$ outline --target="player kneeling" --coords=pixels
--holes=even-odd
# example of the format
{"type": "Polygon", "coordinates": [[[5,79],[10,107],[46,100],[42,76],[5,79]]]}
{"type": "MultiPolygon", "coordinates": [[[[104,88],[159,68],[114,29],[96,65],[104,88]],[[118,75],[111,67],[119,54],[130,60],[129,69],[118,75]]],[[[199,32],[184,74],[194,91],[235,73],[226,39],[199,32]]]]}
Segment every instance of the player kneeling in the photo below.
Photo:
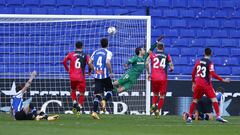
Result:
{"type": "Polygon", "coordinates": [[[13,96],[11,103],[11,113],[15,120],[38,120],[45,119],[51,121],[55,120],[59,118],[59,115],[49,116],[44,113],[45,112],[37,111],[36,108],[31,104],[31,100],[27,100],[24,106],[23,103],[23,96],[24,94],[30,86],[32,82],[32,80],[36,77],[37,73],[36,71],[33,71],[29,79],[26,83],[22,85],[18,85],[16,89],[17,93],[13,96]]]}

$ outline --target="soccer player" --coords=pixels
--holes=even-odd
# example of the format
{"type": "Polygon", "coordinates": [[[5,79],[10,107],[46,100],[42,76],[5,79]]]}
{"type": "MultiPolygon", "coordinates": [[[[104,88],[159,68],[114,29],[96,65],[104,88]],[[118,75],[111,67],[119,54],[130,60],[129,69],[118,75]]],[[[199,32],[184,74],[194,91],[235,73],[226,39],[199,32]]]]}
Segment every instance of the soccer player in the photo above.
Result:
{"type": "Polygon", "coordinates": [[[23,98],[24,92],[25,94],[27,90],[30,86],[34,78],[36,77],[37,73],[36,71],[33,71],[29,79],[25,84],[21,84],[16,87],[16,91],[17,91],[16,95],[14,95],[11,101],[11,111],[12,115],[15,119],[16,120],[42,120],[40,119],[55,120],[59,118],[59,116],[58,115],[50,116],[48,116],[42,112],[36,110],[36,109],[30,102],[26,103],[23,107],[23,98]]]}
{"type": "Polygon", "coordinates": [[[214,66],[210,59],[211,55],[212,55],[212,51],[210,48],[206,48],[205,51],[205,57],[197,61],[193,69],[192,74],[192,79],[193,85],[192,83],[193,95],[193,100],[190,106],[189,112],[189,116],[187,120],[186,121],[187,123],[191,123],[192,122],[192,118],[191,117],[198,101],[204,94],[209,98],[210,98],[213,104],[213,107],[216,113],[216,121],[223,122],[228,122],[227,120],[223,119],[220,115],[218,102],[216,97],[215,92],[212,85],[212,81],[211,79],[212,77],[217,79],[220,81],[228,83],[230,82],[230,79],[228,78],[223,79],[215,73],[214,68],[214,66]]]}
{"type": "Polygon", "coordinates": [[[153,94],[152,101],[152,105],[150,111],[152,114],[154,111],[156,118],[159,118],[159,112],[162,107],[164,103],[164,99],[166,94],[167,88],[167,71],[169,66],[169,71],[171,71],[171,73],[174,69],[173,63],[170,55],[164,52],[164,44],[160,42],[157,46],[157,52],[155,53],[150,54],[150,58],[148,62],[147,60],[146,67],[147,65],[148,80],[151,80],[151,87],[153,94]],[[149,74],[149,63],[151,63],[151,74],[149,74]],[[159,102],[158,99],[159,95],[160,97],[159,102]],[[158,101],[158,106],[156,106],[156,104],[158,101]]]}
{"type": "Polygon", "coordinates": [[[137,79],[142,73],[145,68],[145,63],[147,58],[152,52],[156,47],[157,45],[163,37],[164,36],[160,36],[157,40],[157,42],[151,46],[151,47],[147,53],[145,52],[144,48],[140,47],[138,47],[135,49],[135,53],[136,55],[129,59],[127,63],[123,65],[127,68],[129,64],[133,66],[118,80],[113,82],[114,87],[116,88],[119,93],[129,89],[131,88],[137,79]]]}
{"type": "Polygon", "coordinates": [[[63,63],[64,66],[66,71],[69,73],[70,77],[71,92],[71,96],[73,104],[73,112],[80,116],[81,112],[84,102],[84,95],[86,87],[85,72],[85,67],[88,63],[89,67],[89,75],[91,72],[91,66],[89,63],[89,55],[85,54],[83,51],[83,44],[81,41],[77,41],[75,45],[76,46],[76,50],[68,53],[68,55],[64,58],[63,63]],[[80,95],[77,102],[76,92],[77,90],[79,91],[80,95]],[[70,61],[70,70],[67,63],[67,62],[70,61]]]}
{"type": "Polygon", "coordinates": [[[108,39],[106,38],[102,38],[100,42],[101,42],[101,44],[102,48],[98,49],[99,50],[94,51],[91,57],[90,63],[92,63],[94,67],[95,88],[94,95],[95,96],[93,104],[93,110],[91,116],[95,119],[100,119],[97,113],[98,111],[99,102],[101,105],[103,113],[104,112],[106,112],[106,102],[111,98],[112,94],[113,87],[112,83],[111,78],[113,75],[111,64],[112,54],[112,52],[107,49],[108,47],[108,39]],[[104,98],[102,98],[105,90],[106,94],[104,98]]]}

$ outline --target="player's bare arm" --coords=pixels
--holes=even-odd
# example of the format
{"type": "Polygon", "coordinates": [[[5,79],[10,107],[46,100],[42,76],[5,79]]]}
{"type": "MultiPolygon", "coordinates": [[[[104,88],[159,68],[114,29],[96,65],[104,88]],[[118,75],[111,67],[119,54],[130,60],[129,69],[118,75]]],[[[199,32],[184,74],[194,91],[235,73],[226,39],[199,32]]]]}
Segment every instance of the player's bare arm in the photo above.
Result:
{"type": "Polygon", "coordinates": [[[110,60],[111,59],[107,59],[106,61],[106,65],[109,71],[110,78],[111,77],[113,77],[113,74],[110,60]]]}
{"type": "Polygon", "coordinates": [[[148,58],[146,62],[146,68],[148,80],[150,81],[151,77],[150,72],[150,59],[148,58]]]}
{"type": "Polygon", "coordinates": [[[25,83],[25,85],[22,89],[22,93],[25,93],[26,91],[30,86],[34,78],[36,77],[37,73],[36,71],[33,71],[30,76],[29,80],[25,83]]]}

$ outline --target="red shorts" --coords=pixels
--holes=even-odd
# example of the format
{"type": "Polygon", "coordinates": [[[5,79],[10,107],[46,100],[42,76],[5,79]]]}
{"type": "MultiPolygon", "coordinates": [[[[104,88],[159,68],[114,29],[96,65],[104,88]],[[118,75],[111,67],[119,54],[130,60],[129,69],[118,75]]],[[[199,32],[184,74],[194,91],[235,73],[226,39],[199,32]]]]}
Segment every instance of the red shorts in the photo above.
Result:
{"type": "Polygon", "coordinates": [[[86,81],[84,80],[82,81],[70,81],[71,85],[71,89],[74,90],[78,90],[80,92],[85,92],[86,88],[86,81]]]}
{"type": "Polygon", "coordinates": [[[203,86],[195,84],[197,85],[194,87],[193,99],[198,99],[203,98],[201,97],[205,94],[208,98],[212,99],[210,98],[215,98],[216,97],[215,92],[212,85],[207,85],[203,86]]]}
{"type": "Polygon", "coordinates": [[[152,79],[151,84],[153,94],[154,93],[159,93],[159,91],[161,95],[166,95],[167,87],[167,80],[161,81],[153,81],[152,79]]]}

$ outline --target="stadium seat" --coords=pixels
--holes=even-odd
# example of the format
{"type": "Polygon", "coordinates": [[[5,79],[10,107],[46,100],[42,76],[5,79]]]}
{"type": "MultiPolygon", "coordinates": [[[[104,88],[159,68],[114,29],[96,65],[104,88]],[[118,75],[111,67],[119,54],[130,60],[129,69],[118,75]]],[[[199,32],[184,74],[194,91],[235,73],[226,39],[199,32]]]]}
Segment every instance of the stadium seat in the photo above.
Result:
{"type": "Polygon", "coordinates": [[[201,0],[192,0],[188,1],[188,7],[191,8],[202,8],[203,6],[203,1],[201,0]]]}
{"type": "Polygon", "coordinates": [[[28,7],[29,6],[39,6],[39,0],[23,0],[23,2],[24,6],[28,7]]]}
{"type": "Polygon", "coordinates": [[[65,9],[65,14],[68,15],[68,14],[71,15],[81,15],[81,10],[78,8],[71,8],[69,9],[65,9]]]}
{"type": "Polygon", "coordinates": [[[225,47],[237,47],[238,44],[236,40],[234,39],[222,39],[222,46],[225,47]]]}
{"type": "Polygon", "coordinates": [[[56,2],[58,6],[69,6],[69,7],[73,5],[73,1],[71,0],[57,0],[56,2]]]}
{"type": "Polygon", "coordinates": [[[188,0],[175,0],[173,1],[172,2],[172,8],[187,8],[188,0]]]}
{"type": "Polygon", "coordinates": [[[154,5],[154,0],[138,0],[139,6],[144,7],[153,7],[154,5]]]}
{"type": "Polygon", "coordinates": [[[229,33],[229,37],[232,38],[240,38],[240,31],[238,30],[230,30],[229,33]]]}
{"type": "Polygon", "coordinates": [[[211,61],[215,64],[213,65],[220,66],[226,65],[225,59],[221,57],[213,57],[212,56],[211,61]]]}
{"type": "Polygon", "coordinates": [[[168,0],[155,0],[155,5],[158,9],[158,7],[171,8],[171,2],[168,0]]]}
{"type": "Polygon", "coordinates": [[[84,15],[97,15],[96,10],[92,8],[81,8],[81,13],[84,15]]]}
{"type": "Polygon", "coordinates": [[[238,10],[235,10],[232,14],[231,18],[240,18],[240,9],[236,9],[238,10]]]}
{"type": "Polygon", "coordinates": [[[189,44],[190,47],[201,47],[205,46],[205,39],[194,39],[190,41],[189,44]]]}
{"type": "Polygon", "coordinates": [[[188,40],[186,39],[178,39],[174,41],[173,44],[174,46],[179,47],[188,47],[189,45],[188,40]]]}
{"type": "Polygon", "coordinates": [[[221,40],[219,39],[206,39],[206,46],[209,47],[221,47],[221,40]]]}
{"type": "Polygon", "coordinates": [[[62,15],[66,14],[65,13],[65,12],[64,8],[49,8],[48,11],[49,14],[62,15]]]}
{"type": "Polygon", "coordinates": [[[96,10],[98,11],[98,15],[113,15],[114,14],[112,9],[104,8],[105,9],[100,9],[96,10]]]}
{"type": "Polygon", "coordinates": [[[225,19],[221,21],[221,27],[224,28],[234,28],[235,29],[236,28],[236,24],[235,20],[225,20],[225,19]]]}
{"type": "Polygon", "coordinates": [[[225,9],[230,9],[228,8],[233,9],[237,8],[237,5],[235,0],[229,0],[225,1],[227,0],[223,0],[221,1],[220,2],[220,8],[224,10],[225,9]]]}
{"type": "Polygon", "coordinates": [[[170,9],[166,9],[164,10],[163,11],[163,17],[170,18],[178,18],[179,17],[178,12],[178,10],[174,9],[168,10],[170,9]]]}
{"type": "Polygon", "coordinates": [[[215,18],[222,18],[226,19],[230,18],[230,15],[228,11],[226,10],[219,10],[215,13],[214,17],[215,15],[215,18]]]}
{"type": "Polygon", "coordinates": [[[156,19],[156,27],[165,28],[169,28],[170,26],[170,20],[164,19],[156,19]]]}
{"type": "Polygon", "coordinates": [[[172,56],[179,56],[180,52],[179,48],[167,47],[165,48],[165,52],[171,55],[172,56]]]}
{"type": "Polygon", "coordinates": [[[193,10],[180,10],[179,15],[180,17],[185,18],[195,18],[196,16],[195,15],[195,11],[193,10]]]}
{"type": "Polygon", "coordinates": [[[184,30],[180,30],[180,36],[183,37],[194,38],[195,36],[194,30],[188,29],[182,29],[184,30]]]}
{"type": "Polygon", "coordinates": [[[129,11],[128,9],[124,9],[118,8],[120,9],[113,9],[114,14],[117,15],[126,15],[130,12],[129,11]]]}
{"type": "Polygon", "coordinates": [[[204,48],[203,47],[199,47],[198,50],[198,54],[197,52],[198,57],[202,58],[204,55],[204,48]]]}
{"type": "Polygon", "coordinates": [[[207,28],[218,28],[219,26],[219,21],[217,20],[205,20],[205,25],[203,25],[207,28]]]}
{"type": "Polygon", "coordinates": [[[203,21],[201,20],[189,20],[188,23],[189,27],[192,28],[203,28],[204,24],[203,26],[203,21]]]}
{"type": "Polygon", "coordinates": [[[1,8],[1,14],[14,14],[14,8],[10,7],[5,7],[1,8]]]}
{"type": "MultiPolygon", "coordinates": [[[[162,17],[162,10],[160,9],[153,9],[151,10],[150,11],[150,15],[153,17],[162,17]]],[[[162,20],[162,19],[161,18],[161,20],[162,20]]],[[[169,20],[168,19],[168,21],[169,21],[169,20]]]]}
{"type": "Polygon", "coordinates": [[[163,32],[158,28],[154,29],[152,29],[151,32],[152,32],[152,36],[156,37],[156,39],[159,35],[160,34],[163,32]]]}
{"type": "Polygon", "coordinates": [[[0,5],[2,6],[6,6],[6,4],[5,0],[0,0],[0,5]]]}
{"type": "Polygon", "coordinates": [[[123,5],[123,1],[121,0],[106,0],[106,5],[110,7],[122,7],[123,5]]]}
{"type": "Polygon", "coordinates": [[[186,75],[191,75],[192,73],[192,71],[193,67],[191,66],[183,66],[181,72],[181,74],[186,75]]]}
{"type": "Polygon", "coordinates": [[[188,65],[189,63],[189,59],[186,57],[174,57],[172,58],[173,60],[174,65],[188,65]]]}
{"type": "Polygon", "coordinates": [[[42,6],[56,6],[56,0],[40,0],[41,7],[42,6]]]}
{"type": "Polygon", "coordinates": [[[187,25],[185,20],[181,20],[175,19],[177,20],[172,20],[171,23],[172,28],[185,28],[187,25]]]}
{"type": "Polygon", "coordinates": [[[229,67],[221,67],[223,66],[219,67],[217,66],[215,67],[216,73],[218,73],[220,75],[230,75],[231,73],[231,68],[229,67]]]}
{"type": "Polygon", "coordinates": [[[138,7],[138,0],[124,0],[123,3],[124,6],[129,7],[138,7]]]}
{"type": "Polygon", "coordinates": [[[163,32],[166,37],[178,37],[178,33],[176,29],[163,29],[163,32]]]}
{"type": "Polygon", "coordinates": [[[31,10],[28,8],[15,8],[15,14],[31,14],[31,10]]]}
{"type": "Polygon", "coordinates": [[[199,58],[195,57],[189,57],[189,65],[193,67],[194,66],[196,62],[199,58]]]}
{"type": "Polygon", "coordinates": [[[91,0],[90,3],[91,6],[96,7],[102,7],[106,6],[105,0],[91,0]]]}
{"type": "Polygon", "coordinates": [[[211,37],[218,38],[228,38],[228,34],[226,30],[213,30],[213,35],[212,33],[213,36],[211,37]]]}
{"type": "Polygon", "coordinates": [[[240,67],[239,66],[237,67],[232,67],[232,74],[235,75],[240,75],[240,67]]]}
{"type": "Polygon", "coordinates": [[[182,48],[181,51],[181,55],[184,56],[195,56],[197,53],[197,49],[195,48],[182,48]]]}
{"type": "Polygon", "coordinates": [[[204,2],[203,7],[206,8],[214,8],[218,9],[220,4],[218,0],[204,0],[204,2]]]}
{"type": "Polygon", "coordinates": [[[239,66],[240,65],[240,61],[239,57],[232,57],[228,58],[225,60],[227,64],[227,65],[234,66],[239,66]]]}
{"type": "Polygon", "coordinates": [[[213,55],[218,56],[229,56],[229,50],[226,48],[212,48],[213,52],[213,55]]]}
{"type": "Polygon", "coordinates": [[[209,30],[197,30],[196,32],[196,36],[200,38],[210,38],[211,36],[211,31],[209,30]]]}
{"type": "Polygon", "coordinates": [[[138,9],[136,10],[131,12],[131,15],[142,15],[142,16],[146,15],[146,10],[144,9],[138,9]]]}
{"type": "Polygon", "coordinates": [[[74,8],[75,6],[80,7],[86,6],[85,7],[89,6],[89,1],[87,0],[73,0],[73,4],[74,8]]]}
{"type": "Polygon", "coordinates": [[[6,0],[6,5],[10,6],[14,6],[12,5],[17,6],[22,6],[23,2],[23,0],[6,0]]]}
{"type": "Polygon", "coordinates": [[[213,17],[213,13],[217,12],[215,10],[215,12],[212,10],[196,10],[196,16],[199,18],[203,18],[204,20],[204,18],[208,19],[212,19],[213,17]]]}

